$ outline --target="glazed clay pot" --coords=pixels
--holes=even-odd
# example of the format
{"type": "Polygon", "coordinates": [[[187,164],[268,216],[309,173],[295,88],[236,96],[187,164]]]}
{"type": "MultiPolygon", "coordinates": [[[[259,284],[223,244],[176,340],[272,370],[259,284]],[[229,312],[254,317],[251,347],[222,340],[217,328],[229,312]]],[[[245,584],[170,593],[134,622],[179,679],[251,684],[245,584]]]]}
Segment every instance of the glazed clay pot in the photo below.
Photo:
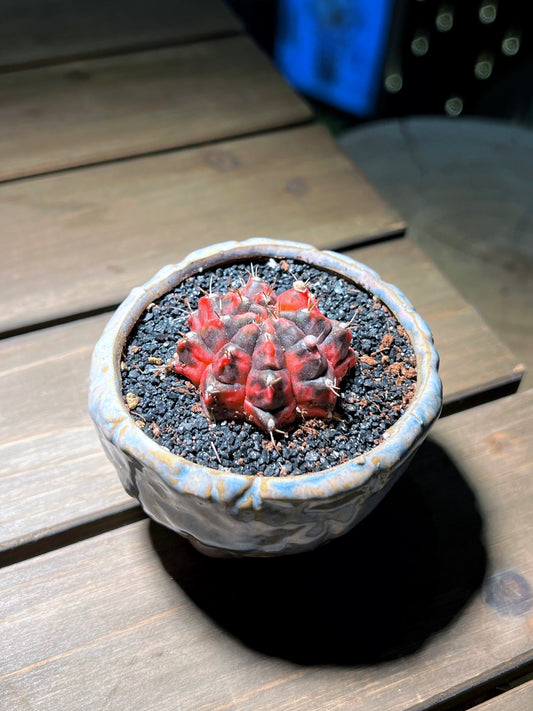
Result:
{"type": "Polygon", "coordinates": [[[307,244],[258,238],[240,242],[226,242],[194,252],[178,264],[166,266],[144,285],[134,289],[114,314],[93,351],[90,380],[89,408],[106,454],[113,463],[128,494],[137,498],[149,516],[186,537],[203,552],[214,555],[270,556],[305,551],[346,532],[367,515],[399,478],[440,413],[442,401],[441,384],[437,371],[438,358],[429,329],[409,302],[395,287],[382,281],[374,271],[344,255],[316,249],[307,244]],[[128,335],[147,306],[175,287],[178,283],[199,271],[237,262],[290,258],[336,274],[375,295],[387,305],[408,334],[416,356],[417,382],[414,396],[405,413],[386,432],[383,442],[364,455],[319,472],[283,478],[245,475],[202,466],[175,455],[152,440],[135,423],[123,401],[120,370],[120,360],[128,335]]]}

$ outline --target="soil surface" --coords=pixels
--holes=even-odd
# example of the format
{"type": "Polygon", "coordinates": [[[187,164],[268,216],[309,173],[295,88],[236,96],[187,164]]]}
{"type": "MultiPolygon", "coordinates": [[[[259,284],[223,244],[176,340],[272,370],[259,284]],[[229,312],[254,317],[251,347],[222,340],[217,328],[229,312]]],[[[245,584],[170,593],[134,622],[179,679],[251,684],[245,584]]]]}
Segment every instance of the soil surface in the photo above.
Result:
{"type": "Polygon", "coordinates": [[[242,284],[249,277],[250,263],[227,266],[201,273],[187,279],[155,303],[148,307],[129,336],[121,363],[124,399],[137,425],[150,437],[174,453],[199,464],[249,475],[279,476],[296,475],[323,470],[365,453],[381,442],[386,431],[404,412],[412,398],[416,384],[416,359],[407,334],[385,304],[362,289],[327,272],[289,260],[270,260],[264,264],[254,263],[260,277],[269,284],[275,283],[276,294],[290,288],[296,279],[307,281],[311,292],[319,299],[319,309],[329,318],[351,323],[352,345],[357,357],[357,364],[343,379],[334,417],[330,420],[308,420],[297,423],[284,434],[276,433],[274,443],[269,435],[247,421],[229,421],[210,423],[202,413],[196,388],[184,377],[165,370],[165,364],[175,354],[176,343],[188,329],[187,317],[191,309],[195,309],[203,290],[223,293],[242,284]]]}

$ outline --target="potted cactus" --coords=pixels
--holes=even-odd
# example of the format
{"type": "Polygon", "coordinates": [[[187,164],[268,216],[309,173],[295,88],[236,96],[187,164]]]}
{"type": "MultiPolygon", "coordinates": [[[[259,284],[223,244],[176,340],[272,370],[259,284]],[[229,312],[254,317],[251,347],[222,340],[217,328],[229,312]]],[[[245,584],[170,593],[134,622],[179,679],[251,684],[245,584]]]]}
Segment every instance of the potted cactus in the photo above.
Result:
{"type": "Polygon", "coordinates": [[[346,531],[366,515],[398,478],[441,410],[441,389],[437,371],[437,357],[429,330],[404,297],[369,269],[347,257],[294,242],[255,239],[240,243],[225,243],[193,253],[179,264],[164,268],[150,282],[132,292],[112,318],[95,349],[91,371],[90,410],[105,449],[129,494],[138,498],[149,515],[190,539],[196,547],[211,555],[274,555],[304,551],[346,531]]]}

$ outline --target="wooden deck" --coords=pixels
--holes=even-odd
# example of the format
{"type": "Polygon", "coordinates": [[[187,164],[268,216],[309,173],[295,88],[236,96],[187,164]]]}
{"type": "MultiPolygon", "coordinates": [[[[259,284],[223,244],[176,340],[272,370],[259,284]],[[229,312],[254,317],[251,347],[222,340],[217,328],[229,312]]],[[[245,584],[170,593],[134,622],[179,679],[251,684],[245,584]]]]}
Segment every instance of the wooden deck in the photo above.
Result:
{"type": "Polygon", "coordinates": [[[530,471],[533,391],[515,393],[524,368],[410,238],[403,223],[248,38],[238,20],[220,2],[153,2],[148,15],[142,3],[14,0],[0,7],[0,202],[2,310],[0,317],[0,452],[0,498],[4,504],[0,525],[0,707],[8,709],[223,711],[342,709],[372,711],[526,711],[533,705],[533,562],[530,471]],[[132,288],[201,245],[259,235],[300,240],[349,253],[401,288],[428,322],[440,353],[445,402],[444,414],[405,475],[371,517],[346,536],[310,554],[281,559],[220,561],[205,558],[180,537],[153,523],[124,492],[99,443],[86,409],[90,354],[112,310],[132,288]]]}

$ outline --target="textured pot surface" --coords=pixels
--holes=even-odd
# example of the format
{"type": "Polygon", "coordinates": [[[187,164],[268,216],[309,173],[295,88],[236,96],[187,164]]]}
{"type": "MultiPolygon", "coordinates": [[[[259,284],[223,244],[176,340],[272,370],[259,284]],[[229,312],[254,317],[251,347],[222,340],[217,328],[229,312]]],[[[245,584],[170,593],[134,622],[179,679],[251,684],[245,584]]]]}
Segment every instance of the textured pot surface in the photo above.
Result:
{"type": "Polygon", "coordinates": [[[94,350],[90,376],[89,409],[106,453],[115,466],[127,492],[137,498],[151,517],[190,539],[198,548],[214,555],[274,555],[304,551],[345,532],[369,513],[403,472],[410,459],[439,415],[442,402],[441,383],[437,372],[438,358],[429,329],[398,289],[382,281],[374,271],[344,255],[319,250],[302,243],[257,238],[241,242],[225,242],[193,253],[178,264],[165,266],[149,282],[133,290],[112,317],[94,350]],[[193,274],[221,265],[270,258],[291,258],[334,273],[378,296],[390,309],[408,333],[417,358],[417,385],[414,397],[406,412],[385,434],[384,441],[365,455],[316,473],[284,478],[243,475],[198,465],[173,454],[153,441],[137,427],[123,401],[120,372],[120,358],[129,333],[147,306],[193,274]]]}

